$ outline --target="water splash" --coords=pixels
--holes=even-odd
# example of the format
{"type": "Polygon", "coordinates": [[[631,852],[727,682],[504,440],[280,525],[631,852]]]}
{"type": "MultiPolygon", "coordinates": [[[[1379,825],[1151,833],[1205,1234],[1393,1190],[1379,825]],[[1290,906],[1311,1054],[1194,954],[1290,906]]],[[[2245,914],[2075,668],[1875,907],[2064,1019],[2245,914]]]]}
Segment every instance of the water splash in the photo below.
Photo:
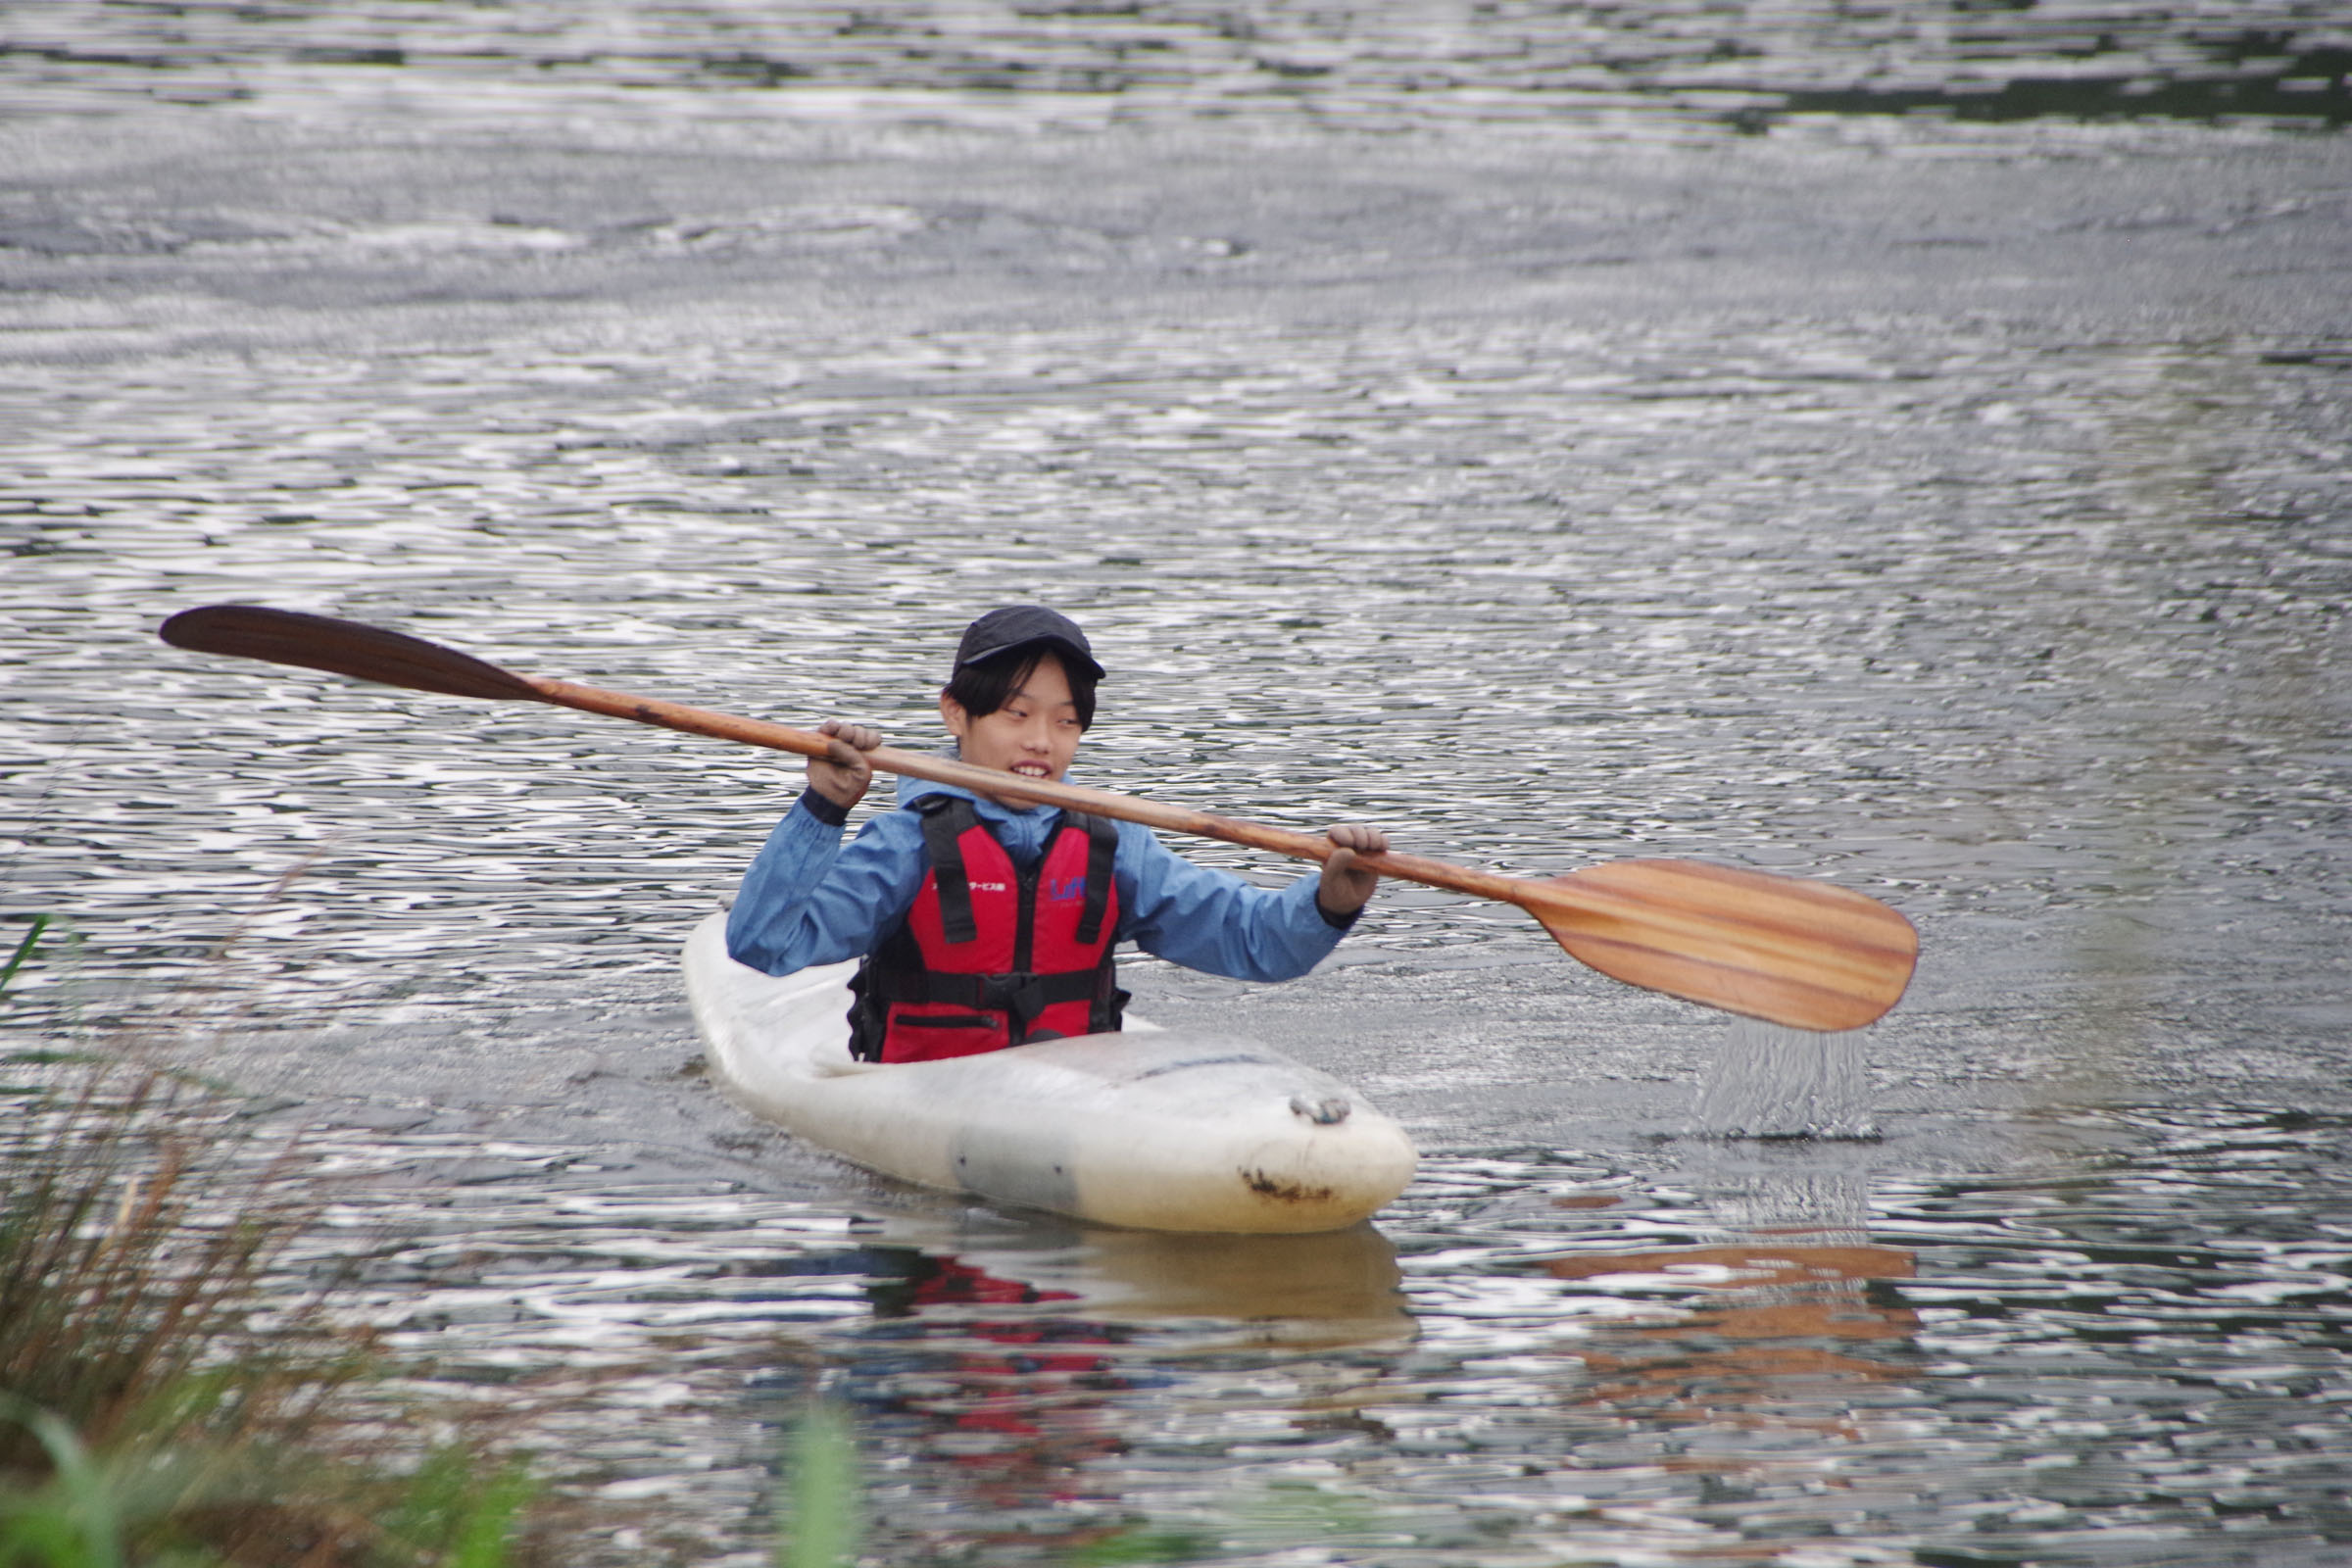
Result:
{"type": "Polygon", "coordinates": [[[1808,1032],[1742,1018],[1730,1027],[1699,1090],[1690,1133],[1705,1137],[1767,1139],[1869,1139],[1879,1135],[1869,1116],[1868,1081],[1863,1051],[1856,1035],[1808,1032]]]}

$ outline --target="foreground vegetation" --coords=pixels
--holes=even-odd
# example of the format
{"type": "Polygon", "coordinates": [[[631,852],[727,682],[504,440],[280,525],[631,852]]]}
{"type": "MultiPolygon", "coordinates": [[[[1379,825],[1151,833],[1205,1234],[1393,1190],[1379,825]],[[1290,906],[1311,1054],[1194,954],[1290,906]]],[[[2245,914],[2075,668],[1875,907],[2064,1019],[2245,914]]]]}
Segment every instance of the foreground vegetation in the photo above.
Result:
{"type": "MultiPolygon", "coordinates": [[[[23,1048],[0,1058],[0,1109],[7,1117],[0,1166],[0,1568],[99,1568],[145,1563],[184,1568],[398,1568],[426,1564],[495,1568],[535,1555],[521,1520],[533,1492],[519,1467],[495,1463],[464,1442],[417,1450],[368,1393],[382,1360],[366,1333],[336,1322],[333,1279],[303,1288],[283,1268],[286,1250],[316,1220],[319,1200],[291,1148],[266,1149],[242,1096],[133,1053],[104,1056],[23,1048]]],[[[49,923],[35,920],[0,967],[0,1006],[49,923]]]]}
{"type": "MultiPolygon", "coordinates": [[[[387,1360],[369,1335],[336,1312],[343,1279],[317,1276],[288,1256],[320,1216],[321,1193],[293,1142],[270,1144],[245,1096],[129,1049],[100,1054],[23,1048],[0,1052],[0,1568],[498,1568],[568,1561],[564,1536],[584,1526],[517,1461],[466,1437],[422,1445],[411,1434],[440,1427],[447,1412],[402,1409],[385,1395],[387,1360]]],[[[853,1444],[839,1414],[817,1406],[793,1434],[775,1560],[780,1568],[835,1568],[854,1559],[861,1521],[853,1444]]],[[[51,922],[37,918],[0,960],[0,1009],[51,922]]]]}

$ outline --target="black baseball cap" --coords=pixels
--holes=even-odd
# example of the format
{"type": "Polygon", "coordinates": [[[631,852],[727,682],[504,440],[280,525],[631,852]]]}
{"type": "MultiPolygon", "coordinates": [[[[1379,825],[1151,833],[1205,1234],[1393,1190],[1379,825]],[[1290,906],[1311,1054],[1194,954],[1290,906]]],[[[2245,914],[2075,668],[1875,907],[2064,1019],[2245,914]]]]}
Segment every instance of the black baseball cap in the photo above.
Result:
{"type": "Polygon", "coordinates": [[[974,620],[964,631],[954,662],[956,670],[1006,652],[1042,644],[1054,648],[1067,662],[1100,682],[1106,672],[1094,658],[1087,637],[1074,621],[1054,611],[1038,606],[1009,606],[991,611],[974,620]]]}

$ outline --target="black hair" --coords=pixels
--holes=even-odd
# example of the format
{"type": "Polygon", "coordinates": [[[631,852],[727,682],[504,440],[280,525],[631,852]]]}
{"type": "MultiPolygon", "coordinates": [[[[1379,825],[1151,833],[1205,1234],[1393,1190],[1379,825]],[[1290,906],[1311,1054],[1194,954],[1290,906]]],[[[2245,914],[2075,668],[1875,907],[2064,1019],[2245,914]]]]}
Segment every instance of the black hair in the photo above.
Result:
{"type": "Polygon", "coordinates": [[[1033,645],[1010,649],[956,669],[944,692],[975,719],[1000,710],[1020,690],[1048,653],[1055,655],[1067,679],[1082,729],[1091,726],[1096,712],[1096,677],[1050,646],[1033,645]]]}

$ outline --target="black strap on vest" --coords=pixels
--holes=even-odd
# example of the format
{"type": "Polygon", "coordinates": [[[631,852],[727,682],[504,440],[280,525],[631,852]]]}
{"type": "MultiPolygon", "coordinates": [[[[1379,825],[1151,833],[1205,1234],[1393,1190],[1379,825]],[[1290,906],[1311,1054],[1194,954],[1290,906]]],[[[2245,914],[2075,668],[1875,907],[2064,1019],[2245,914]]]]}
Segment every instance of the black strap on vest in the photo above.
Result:
{"type": "MultiPolygon", "coordinates": [[[[960,845],[961,836],[980,823],[971,802],[961,797],[934,794],[919,798],[911,808],[922,816],[926,854],[936,874],[944,938],[952,944],[976,941],[977,933],[967,871],[960,845]]],[[[1090,944],[1100,937],[1113,876],[1118,840],[1117,825],[1108,819],[1075,811],[1064,811],[1065,823],[1083,829],[1090,838],[1083,905],[1076,939],[1090,944]]]]}
{"type": "Polygon", "coordinates": [[[1107,907],[1118,840],[1117,825],[1108,819],[1071,810],[1064,814],[1067,820],[1084,828],[1089,835],[1090,843],[1084,902],[1080,922],[1075,934],[1078,942],[1091,943],[1098,940],[1107,907]]]}
{"type": "Polygon", "coordinates": [[[1023,973],[988,976],[931,971],[892,981],[889,1002],[957,1004],[978,1011],[1004,1011],[1019,1023],[1013,1034],[1020,1038],[1047,1008],[1060,1003],[1095,1000],[1099,987],[1099,970],[1091,969],[1048,974],[1023,973]]]}
{"type": "Polygon", "coordinates": [[[969,880],[959,842],[962,834],[979,823],[971,802],[960,797],[934,794],[920,798],[912,807],[922,816],[926,854],[935,872],[944,937],[950,943],[969,943],[977,939],[977,928],[970,895],[969,880]]]}

